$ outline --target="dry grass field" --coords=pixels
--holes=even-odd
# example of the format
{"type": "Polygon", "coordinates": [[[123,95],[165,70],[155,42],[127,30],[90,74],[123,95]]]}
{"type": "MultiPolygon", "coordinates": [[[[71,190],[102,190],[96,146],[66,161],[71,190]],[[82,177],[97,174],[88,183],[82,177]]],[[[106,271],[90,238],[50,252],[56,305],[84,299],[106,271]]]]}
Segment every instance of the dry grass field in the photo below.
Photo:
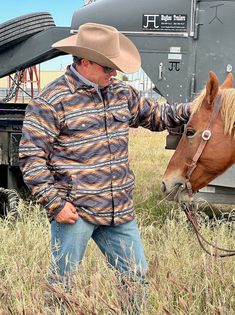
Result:
{"type": "MultiPolygon", "coordinates": [[[[142,129],[131,131],[130,144],[130,162],[136,176],[136,186],[135,195],[136,211],[147,258],[149,262],[148,287],[148,295],[142,305],[140,315],[235,315],[235,258],[229,258],[221,259],[208,256],[199,246],[193,232],[184,215],[177,205],[164,201],[159,188],[163,173],[172,152],[164,150],[166,133],[154,134],[142,129]]],[[[44,213],[40,207],[32,202],[22,200],[20,204],[20,219],[15,223],[10,218],[0,221],[0,235],[1,239],[0,252],[0,315],[34,315],[45,314],[43,289],[45,285],[50,258],[49,247],[49,224],[44,213]]],[[[54,294],[67,305],[67,314],[88,315],[100,315],[123,314],[119,303],[120,293],[116,276],[112,270],[108,268],[104,258],[91,241],[71,292],[67,294],[62,288],[58,288],[54,294]]],[[[212,226],[204,223],[201,228],[203,234],[210,240],[225,247],[235,247],[234,236],[234,226],[225,223],[220,225],[219,221],[212,226]]],[[[60,314],[59,305],[53,314],[60,314]]],[[[133,291],[138,289],[133,285],[133,291]]],[[[126,296],[121,296],[124,301],[126,296]]]]}

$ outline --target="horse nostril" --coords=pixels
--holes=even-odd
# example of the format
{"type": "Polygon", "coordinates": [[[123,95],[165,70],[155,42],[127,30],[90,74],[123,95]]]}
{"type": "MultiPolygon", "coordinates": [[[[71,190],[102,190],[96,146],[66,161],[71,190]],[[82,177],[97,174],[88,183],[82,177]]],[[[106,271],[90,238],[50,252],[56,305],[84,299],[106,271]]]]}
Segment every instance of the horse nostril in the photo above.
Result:
{"type": "Polygon", "coordinates": [[[161,185],[161,191],[164,193],[166,190],[166,186],[164,182],[162,182],[161,185]]]}

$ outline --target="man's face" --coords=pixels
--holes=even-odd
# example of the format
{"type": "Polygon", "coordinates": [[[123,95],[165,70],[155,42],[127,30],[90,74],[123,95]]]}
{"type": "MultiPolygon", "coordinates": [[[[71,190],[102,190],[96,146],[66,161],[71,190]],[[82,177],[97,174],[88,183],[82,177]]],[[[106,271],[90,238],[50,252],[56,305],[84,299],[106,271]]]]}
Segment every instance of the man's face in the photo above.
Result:
{"type": "Polygon", "coordinates": [[[82,61],[81,68],[78,69],[83,71],[78,71],[89,80],[94,83],[98,85],[101,89],[102,88],[110,84],[110,78],[115,76],[117,75],[117,71],[113,69],[111,72],[107,73],[106,73],[104,69],[101,65],[94,63],[96,62],[91,62],[87,60],[83,59],[82,61]]]}

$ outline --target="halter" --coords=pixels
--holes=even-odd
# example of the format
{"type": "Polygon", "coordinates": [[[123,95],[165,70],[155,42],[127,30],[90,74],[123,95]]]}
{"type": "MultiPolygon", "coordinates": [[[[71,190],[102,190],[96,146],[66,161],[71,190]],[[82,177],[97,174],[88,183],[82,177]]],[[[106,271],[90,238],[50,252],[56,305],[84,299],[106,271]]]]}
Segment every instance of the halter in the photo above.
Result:
{"type": "Polygon", "coordinates": [[[187,189],[190,196],[192,196],[192,187],[190,181],[191,176],[193,172],[197,166],[197,163],[202,153],[203,152],[208,141],[211,137],[212,133],[212,128],[218,116],[220,110],[221,104],[221,93],[219,93],[214,100],[213,112],[212,113],[207,129],[206,129],[202,132],[201,141],[197,150],[193,158],[191,163],[188,165],[188,169],[186,175],[186,180],[185,184],[187,189]]]}
{"type": "MultiPolygon", "coordinates": [[[[186,188],[190,196],[192,196],[192,187],[190,181],[191,176],[193,172],[197,166],[197,163],[208,141],[211,137],[212,133],[212,128],[216,119],[217,119],[220,110],[221,104],[221,93],[219,93],[214,100],[214,105],[212,114],[207,128],[202,132],[201,141],[197,150],[192,160],[191,164],[188,165],[188,169],[186,175],[186,180],[184,188],[184,184],[180,189],[181,193],[183,189],[186,188]]],[[[189,221],[192,225],[200,245],[205,251],[207,253],[212,256],[219,257],[224,257],[235,256],[235,250],[231,249],[225,249],[217,246],[206,240],[199,231],[199,227],[194,209],[194,203],[186,203],[182,202],[181,206],[185,213],[189,221]],[[203,242],[215,249],[215,252],[213,253],[206,249],[203,242]],[[220,255],[219,251],[226,252],[226,253],[220,255]]]]}

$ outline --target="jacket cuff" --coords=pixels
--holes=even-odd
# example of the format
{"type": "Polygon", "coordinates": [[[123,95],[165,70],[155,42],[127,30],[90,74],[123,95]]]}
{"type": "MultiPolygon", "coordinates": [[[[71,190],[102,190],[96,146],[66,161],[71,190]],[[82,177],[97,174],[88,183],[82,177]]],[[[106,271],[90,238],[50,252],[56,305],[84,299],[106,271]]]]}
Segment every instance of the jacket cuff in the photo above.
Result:
{"type": "Polygon", "coordinates": [[[64,207],[66,203],[66,200],[62,199],[59,197],[49,204],[48,203],[45,207],[47,211],[48,217],[50,221],[54,219],[57,215],[64,207]]]}

